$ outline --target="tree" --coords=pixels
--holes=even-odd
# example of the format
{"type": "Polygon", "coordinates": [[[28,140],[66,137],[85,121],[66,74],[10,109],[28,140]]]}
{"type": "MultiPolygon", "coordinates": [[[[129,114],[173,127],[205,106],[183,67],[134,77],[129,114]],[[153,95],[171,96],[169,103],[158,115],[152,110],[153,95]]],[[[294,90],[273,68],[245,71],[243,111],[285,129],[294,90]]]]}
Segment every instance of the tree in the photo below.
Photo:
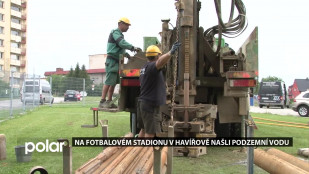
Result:
{"type": "Polygon", "coordinates": [[[46,79],[48,80],[46,81],[50,81],[50,78],[52,78],[52,92],[55,96],[59,96],[63,95],[63,94],[65,91],[66,90],[64,85],[63,85],[66,80],[67,77],[58,75],[52,75],[46,79]]]}
{"type": "MultiPolygon", "coordinates": [[[[281,81],[279,82],[284,81],[282,79],[274,76],[269,76],[265,78],[262,78],[261,82],[270,82],[281,81]]],[[[259,82],[254,89],[253,87],[253,93],[254,95],[258,94],[260,85],[259,82]]]]}
{"type": "Polygon", "coordinates": [[[8,97],[9,95],[10,94],[6,91],[10,90],[10,84],[0,79],[0,97],[8,97]]]}
{"type": "Polygon", "coordinates": [[[67,77],[74,77],[74,71],[72,67],[71,66],[69,73],[68,75],[67,73],[67,77]]]}
{"type": "Polygon", "coordinates": [[[282,79],[274,76],[269,76],[265,78],[262,78],[262,82],[270,82],[281,81],[279,82],[284,81],[282,79]]]}
{"type": "Polygon", "coordinates": [[[83,78],[88,79],[89,77],[89,76],[85,67],[85,65],[82,65],[82,68],[80,72],[80,78],[83,78]]]}
{"type": "Polygon", "coordinates": [[[72,90],[76,90],[80,91],[83,90],[83,79],[85,79],[85,87],[86,89],[91,88],[92,83],[85,67],[85,65],[82,66],[82,69],[80,69],[79,63],[77,63],[74,71],[72,67],[71,68],[69,74],[68,74],[65,76],[53,75],[51,76],[53,80],[52,89],[53,93],[56,95],[62,95],[65,91],[69,89],[72,90]]]}
{"type": "Polygon", "coordinates": [[[80,77],[81,69],[80,71],[79,63],[77,63],[74,71],[74,77],[79,78],[80,77]]]}

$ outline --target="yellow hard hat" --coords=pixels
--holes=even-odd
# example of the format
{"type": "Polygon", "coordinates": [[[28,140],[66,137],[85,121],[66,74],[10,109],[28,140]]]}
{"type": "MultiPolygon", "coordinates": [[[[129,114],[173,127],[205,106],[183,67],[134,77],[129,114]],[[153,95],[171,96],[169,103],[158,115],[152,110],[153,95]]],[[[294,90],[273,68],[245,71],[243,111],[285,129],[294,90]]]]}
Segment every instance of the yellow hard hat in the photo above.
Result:
{"type": "Polygon", "coordinates": [[[153,45],[149,46],[146,50],[146,57],[153,56],[159,56],[157,55],[162,54],[159,48],[155,45],[153,45]]]}
{"type": "Polygon", "coordinates": [[[128,18],[124,17],[123,17],[121,18],[120,18],[118,22],[123,22],[127,24],[131,25],[130,20],[128,18]]]}

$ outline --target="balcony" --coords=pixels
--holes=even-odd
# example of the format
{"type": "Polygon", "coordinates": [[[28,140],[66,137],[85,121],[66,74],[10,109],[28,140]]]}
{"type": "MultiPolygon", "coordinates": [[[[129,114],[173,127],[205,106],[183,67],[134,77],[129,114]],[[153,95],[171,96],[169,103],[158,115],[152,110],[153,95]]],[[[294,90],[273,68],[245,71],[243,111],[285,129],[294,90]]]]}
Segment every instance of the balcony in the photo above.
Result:
{"type": "Polygon", "coordinates": [[[26,56],[26,49],[23,49],[20,54],[23,56],[26,56]]]}
{"type": "Polygon", "coordinates": [[[11,58],[10,64],[14,66],[21,66],[21,62],[18,60],[12,60],[11,58]]]}
{"type": "Polygon", "coordinates": [[[23,60],[21,61],[20,62],[20,67],[23,68],[26,66],[26,62],[27,61],[23,60]]]}
{"type": "Polygon", "coordinates": [[[11,40],[17,42],[21,42],[22,40],[21,36],[11,35],[11,40]]]}
{"type": "Polygon", "coordinates": [[[26,20],[27,19],[27,15],[25,14],[24,13],[21,17],[22,20],[26,20]]]}
{"type": "Polygon", "coordinates": [[[23,25],[21,29],[22,32],[26,32],[27,30],[27,26],[25,25],[23,25]]]}
{"type": "Polygon", "coordinates": [[[21,42],[22,44],[26,44],[26,37],[22,37],[21,42]]]}
{"type": "Polygon", "coordinates": [[[22,16],[21,12],[15,11],[16,10],[11,10],[11,16],[17,17],[18,18],[22,18],[22,16]]]}
{"type": "Polygon", "coordinates": [[[24,3],[21,3],[22,8],[26,8],[27,6],[27,2],[22,2],[24,3]]]}
{"type": "Polygon", "coordinates": [[[20,30],[22,29],[21,24],[16,24],[18,23],[11,22],[11,28],[15,29],[20,30]]]}
{"type": "Polygon", "coordinates": [[[21,0],[11,0],[11,3],[17,5],[21,6],[22,5],[21,0]]]}
{"type": "Polygon", "coordinates": [[[22,52],[20,48],[11,47],[11,52],[15,54],[22,54],[22,52]]]}

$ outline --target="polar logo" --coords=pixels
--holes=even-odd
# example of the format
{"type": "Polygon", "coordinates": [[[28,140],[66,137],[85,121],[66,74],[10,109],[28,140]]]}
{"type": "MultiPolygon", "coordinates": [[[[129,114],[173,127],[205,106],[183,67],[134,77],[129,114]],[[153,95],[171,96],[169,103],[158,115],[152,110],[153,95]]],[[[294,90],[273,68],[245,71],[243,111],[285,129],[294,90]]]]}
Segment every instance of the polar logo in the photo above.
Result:
{"type": "Polygon", "coordinates": [[[27,153],[32,152],[35,150],[38,152],[62,152],[62,147],[63,147],[65,143],[63,142],[51,142],[50,144],[48,138],[45,143],[43,142],[39,142],[35,144],[32,142],[25,142],[25,154],[29,154],[27,153]]]}

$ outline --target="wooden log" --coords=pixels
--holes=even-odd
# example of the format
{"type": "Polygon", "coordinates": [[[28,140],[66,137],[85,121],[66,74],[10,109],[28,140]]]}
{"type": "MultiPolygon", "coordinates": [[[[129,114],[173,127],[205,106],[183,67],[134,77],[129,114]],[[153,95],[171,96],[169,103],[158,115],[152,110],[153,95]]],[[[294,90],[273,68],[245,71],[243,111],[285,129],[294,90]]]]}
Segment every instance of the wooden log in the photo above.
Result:
{"type": "Polygon", "coordinates": [[[75,173],[78,174],[78,173],[86,170],[86,168],[87,168],[91,165],[92,165],[93,162],[99,160],[100,164],[101,163],[105,161],[109,158],[115,153],[118,151],[120,147],[109,147],[107,148],[101,153],[96,157],[91,159],[84,164],[79,168],[77,169],[75,173]]]}
{"type": "Polygon", "coordinates": [[[88,161],[75,171],[75,174],[78,174],[82,173],[82,169],[83,171],[86,167],[87,169],[87,165],[88,167],[92,162],[96,160],[96,158],[93,158],[88,161]]]}
{"type": "Polygon", "coordinates": [[[6,138],[4,134],[0,134],[0,160],[5,160],[7,156],[6,153],[6,138]]]}
{"type": "Polygon", "coordinates": [[[150,171],[153,165],[154,157],[153,153],[153,149],[151,146],[151,153],[147,161],[146,161],[144,166],[141,166],[143,167],[138,170],[144,173],[141,174],[148,174],[150,171]]]}
{"type": "Polygon", "coordinates": [[[161,157],[161,168],[164,168],[162,167],[167,166],[167,161],[168,147],[164,147],[162,150],[161,157]]]}
{"type": "Polygon", "coordinates": [[[100,167],[101,163],[101,161],[96,159],[96,160],[91,162],[88,166],[83,169],[82,172],[84,174],[92,174],[96,169],[100,167]]]}
{"type": "Polygon", "coordinates": [[[304,157],[309,157],[309,148],[299,148],[298,151],[298,155],[300,155],[304,157]]]}
{"type": "Polygon", "coordinates": [[[272,174],[292,174],[290,173],[297,174],[308,174],[308,172],[300,168],[289,163],[288,162],[273,155],[271,155],[267,153],[263,150],[259,149],[255,149],[254,152],[254,163],[266,171],[272,174]]]}
{"type": "Polygon", "coordinates": [[[126,169],[130,166],[132,161],[133,161],[135,157],[137,157],[139,153],[143,148],[144,147],[139,147],[137,146],[133,148],[119,164],[113,168],[112,173],[118,174],[119,172],[119,174],[124,173],[125,169],[126,169]]]}
{"type": "Polygon", "coordinates": [[[99,174],[109,165],[126,149],[124,146],[123,148],[121,148],[114,154],[109,158],[101,164],[101,166],[94,171],[93,174],[99,174]]]}
{"type": "Polygon", "coordinates": [[[138,155],[133,161],[129,167],[123,172],[126,173],[138,173],[136,172],[138,167],[141,168],[145,163],[148,159],[151,154],[150,147],[143,147],[142,151],[138,154],[138,155]]]}
{"type": "MultiPolygon", "coordinates": [[[[88,161],[75,171],[76,174],[78,174],[84,172],[89,171],[94,167],[95,169],[99,167],[97,163],[102,163],[108,159],[115,154],[118,150],[122,148],[123,147],[117,146],[111,146],[113,147],[109,147],[105,149],[104,150],[104,151],[94,158],[93,158],[88,161]],[[97,164],[93,165],[95,164],[91,164],[95,162],[97,164]],[[100,162],[98,161],[96,160],[100,160],[100,162]]],[[[122,137],[126,138],[133,137],[133,135],[130,131],[130,133],[128,133],[124,136],[122,137]]]]}
{"type": "Polygon", "coordinates": [[[273,155],[286,161],[296,166],[309,172],[309,162],[304,161],[297,158],[291,155],[279,150],[274,148],[271,148],[266,150],[267,153],[273,155]]]}
{"type": "Polygon", "coordinates": [[[128,146],[130,147],[125,148],[125,150],[110,163],[101,173],[102,174],[109,174],[113,171],[114,167],[118,165],[122,160],[126,158],[127,154],[134,148],[132,146],[128,146]]]}
{"type": "Polygon", "coordinates": [[[162,168],[162,174],[165,174],[167,170],[167,166],[164,165],[162,168]]]}
{"type": "Polygon", "coordinates": [[[102,153],[101,153],[95,158],[101,160],[101,162],[104,162],[105,161],[118,151],[121,147],[117,146],[112,146],[114,147],[109,147],[105,149],[102,153]]]}

